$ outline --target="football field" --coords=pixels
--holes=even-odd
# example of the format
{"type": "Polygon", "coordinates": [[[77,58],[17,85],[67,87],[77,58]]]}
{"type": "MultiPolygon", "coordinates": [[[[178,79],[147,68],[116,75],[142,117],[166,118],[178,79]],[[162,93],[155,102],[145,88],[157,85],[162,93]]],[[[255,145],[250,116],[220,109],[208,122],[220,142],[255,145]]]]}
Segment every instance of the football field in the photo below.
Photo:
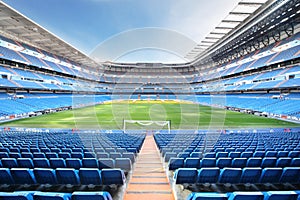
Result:
{"type": "MultiPolygon", "coordinates": [[[[0,125],[6,126],[40,128],[67,128],[90,129],[123,129],[123,120],[141,120],[164,121],[171,121],[171,129],[201,129],[246,128],[279,127],[292,127],[299,126],[299,124],[273,119],[240,113],[186,102],[166,101],[119,101],[115,102],[110,102],[103,104],[60,112],[29,118],[9,122],[1,124],[0,125]]],[[[129,129],[149,129],[147,126],[133,125],[126,127],[129,129]]],[[[165,129],[168,127],[160,127],[159,128],[165,129]]]]}

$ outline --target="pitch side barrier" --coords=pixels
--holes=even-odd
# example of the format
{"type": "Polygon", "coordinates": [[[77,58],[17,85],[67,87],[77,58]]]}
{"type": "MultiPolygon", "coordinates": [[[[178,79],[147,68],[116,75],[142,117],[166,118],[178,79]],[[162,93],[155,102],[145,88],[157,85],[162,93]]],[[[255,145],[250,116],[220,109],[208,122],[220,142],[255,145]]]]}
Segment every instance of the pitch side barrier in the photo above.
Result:
{"type": "MultiPolygon", "coordinates": [[[[292,128],[275,128],[249,129],[225,129],[219,130],[221,129],[211,130],[204,129],[194,130],[170,130],[170,132],[167,130],[162,130],[155,132],[157,133],[161,133],[165,134],[170,133],[170,134],[185,133],[190,134],[195,133],[193,134],[204,133],[202,134],[211,133],[230,134],[242,133],[246,134],[253,133],[276,133],[280,132],[291,133],[300,133],[300,127],[294,127],[292,128]]],[[[124,133],[124,131],[122,130],[97,130],[93,129],[87,130],[72,129],[40,128],[30,128],[14,127],[0,126],[0,132],[8,132],[12,131],[19,132],[43,132],[48,133],[55,132],[76,133],[107,133],[105,134],[112,133],[124,133]]],[[[126,134],[135,133],[143,133],[143,131],[141,130],[131,130],[127,132],[126,133],[126,134]]]]}

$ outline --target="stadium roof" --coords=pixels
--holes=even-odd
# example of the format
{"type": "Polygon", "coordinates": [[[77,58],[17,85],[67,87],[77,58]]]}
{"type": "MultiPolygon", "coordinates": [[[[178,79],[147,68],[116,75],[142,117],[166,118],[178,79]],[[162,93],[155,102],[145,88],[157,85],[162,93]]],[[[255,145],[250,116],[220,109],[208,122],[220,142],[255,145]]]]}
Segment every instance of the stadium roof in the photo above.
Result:
{"type": "MultiPolygon", "coordinates": [[[[99,64],[87,55],[50,32],[36,23],[1,1],[0,2],[0,34],[6,37],[17,40],[63,57],[67,58],[84,66],[95,67],[99,67],[99,64]]],[[[247,28],[249,29],[254,18],[258,22],[262,16],[258,17],[263,11],[275,2],[280,2],[284,3],[290,0],[240,0],[236,7],[230,12],[228,14],[193,50],[186,55],[186,58],[194,63],[197,62],[217,49],[222,47],[226,42],[234,40],[235,37],[239,35],[241,31],[247,28]]],[[[184,66],[189,63],[183,64],[181,65],[184,66]]],[[[112,65],[115,63],[109,63],[112,65]]]]}
{"type": "Polygon", "coordinates": [[[38,48],[52,53],[63,57],[80,64],[84,66],[95,67],[100,66],[85,54],[66,42],[39,25],[6,4],[0,1],[0,34],[8,38],[17,40],[38,48]]]}
{"type": "Polygon", "coordinates": [[[190,60],[195,60],[199,55],[199,54],[203,53],[215,44],[230,34],[234,30],[238,28],[261,11],[265,7],[276,0],[241,0],[235,8],[230,12],[228,14],[207,36],[191,51],[184,57],[190,60]]]}

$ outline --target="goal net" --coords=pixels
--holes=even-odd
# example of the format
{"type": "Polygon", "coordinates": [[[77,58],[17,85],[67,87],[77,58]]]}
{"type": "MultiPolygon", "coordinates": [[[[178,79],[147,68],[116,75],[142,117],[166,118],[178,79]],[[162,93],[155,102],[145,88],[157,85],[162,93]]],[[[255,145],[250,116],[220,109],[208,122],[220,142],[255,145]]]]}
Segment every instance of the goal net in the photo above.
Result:
{"type": "Polygon", "coordinates": [[[127,130],[148,130],[155,131],[164,130],[168,130],[168,133],[170,133],[170,121],[161,121],[143,120],[124,120],[123,123],[123,131],[125,134],[127,130]]]}

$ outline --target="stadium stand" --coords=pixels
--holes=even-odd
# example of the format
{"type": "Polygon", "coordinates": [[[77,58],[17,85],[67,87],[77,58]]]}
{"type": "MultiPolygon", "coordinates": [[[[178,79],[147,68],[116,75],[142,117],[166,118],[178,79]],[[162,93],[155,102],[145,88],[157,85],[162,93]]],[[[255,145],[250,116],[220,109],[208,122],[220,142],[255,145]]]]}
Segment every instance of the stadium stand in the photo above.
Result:
{"type": "MultiPolygon", "coordinates": [[[[205,51],[196,55],[191,62],[182,64],[142,63],[96,63],[88,57],[46,31],[42,33],[34,32],[36,36],[29,45],[21,36],[30,24],[35,29],[36,25],[1,2],[1,14],[0,25],[4,34],[0,36],[0,122],[3,122],[95,105],[116,100],[181,100],[203,105],[272,118],[300,123],[300,65],[299,0],[285,0],[262,3],[240,1],[244,5],[262,5],[254,14],[238,13],[249,16],[234,28],[227,27],[228,32],[205,51]],[[55,45],[63,46],[64,51],[54,51],[42,42],[50,39],[55,45]],[[12,29],[4,29],[9,22],[2,20],[16,20],[20,24],[12,29]]],[[[41,199],[77,200],[88,199],[152,199],[138,195],[145,194],[151,195],[155,199],[185,199],[189,200],[212,199],[228,200],[257,199],[271,200],[300,199],[300,128],[282,128],[246,130],[172,130],[168,134],[166,130],[157,131],[153,136],[140,130],[127,133],[120,130],[74,130],[0,127],[0,199],[41,199]]]]}

